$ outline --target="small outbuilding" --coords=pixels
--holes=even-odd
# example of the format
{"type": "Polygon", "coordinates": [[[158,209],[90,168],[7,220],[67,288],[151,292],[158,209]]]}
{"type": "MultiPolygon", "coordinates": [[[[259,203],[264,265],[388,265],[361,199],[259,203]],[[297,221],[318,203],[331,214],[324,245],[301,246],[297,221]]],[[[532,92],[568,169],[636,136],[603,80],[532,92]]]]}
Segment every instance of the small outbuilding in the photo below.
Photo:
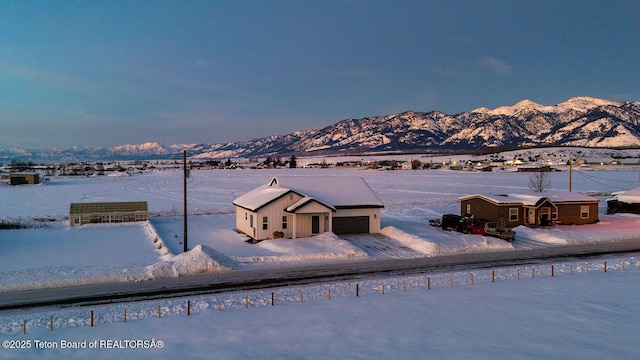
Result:
{"type": "Polygon", "coordinates": [[[384,205],[363,178],[351,176],[279,176],[271,179],[269,183],[252,190],[237,198],[233,203],[236,208],[236,229],[256,240],[261,240],[282,237],[290,238],[307,237],[326,232],[333,232],[337,234],[366,233],[376,233],[380,231],[380,213],[384,205]]]}
{"type": "Polygon", "coordinates": [[[92,223],[120,223],[127,222],[144,221],[148,220],[148,206],[146,201],[141,201],[137,202],[110,202],[88,203],[71,203],[69,218],[70,226],[74,227],[92,223]]]}
{"type": "Polygon", "coordinates": [[[30,184],[32,185],[40,183],[40,178],[39,173],[9,173],[9,185],[17,185],[30,184]]]}
{"type": "Polygon", "coordinates": [[[599,199],[584,194],[573,192],[559,192],[531,193],[489,194],[476,194],[460,198],[461,208],[461,215],[472,216],[476,219],[482,219],[493,222],[497,222],[503,226],[514,227],[519,225],[536,226],[546,226],[554,223],[567,224],[591,224],[599,221],[598,212],[599,199]]]}
{"type": "Polygon", "coordinates": [[[625,213],[640,214],[640,188],[630,190],[614,194],[615,197],[607,200],[607,214],[621,213],[625,213]]]}

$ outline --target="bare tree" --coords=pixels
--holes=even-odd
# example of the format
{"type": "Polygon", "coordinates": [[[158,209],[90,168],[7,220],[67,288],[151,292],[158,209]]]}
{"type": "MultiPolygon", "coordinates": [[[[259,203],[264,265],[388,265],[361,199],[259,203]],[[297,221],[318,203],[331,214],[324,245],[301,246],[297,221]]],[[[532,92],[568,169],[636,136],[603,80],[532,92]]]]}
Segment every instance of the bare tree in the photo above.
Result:
{"type": "Polygon", "coordinates": [[[532,174],[529,179],[529,187],[532,191],[537,192],[545,192],[549,190],[551,186],[551,181],[548,172],[543,171],[539,171],[532,174]]]}

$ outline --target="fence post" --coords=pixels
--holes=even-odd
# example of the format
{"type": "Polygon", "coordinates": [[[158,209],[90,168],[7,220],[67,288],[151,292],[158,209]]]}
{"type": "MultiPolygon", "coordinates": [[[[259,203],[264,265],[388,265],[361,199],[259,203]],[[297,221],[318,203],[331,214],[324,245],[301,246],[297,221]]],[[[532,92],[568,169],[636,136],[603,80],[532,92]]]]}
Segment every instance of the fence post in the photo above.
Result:
{"type": "Polygon", "coordinates": [[[428,277],[427,282],[427,289],[431,289],[431,284],[430,277],[428,277]]]}
{"type": "Polygon", "coordinates": [[[625,262],[623,259],[622,264],[622,271],[625,271],[625,262]]]}
{"type": "Polygon", "coordinates": [[[245,300],[245,308],[248,309],[249,307],[249,302],[248,295],[246,295],[245,300]]]}
{"type": "Polygon", "coordinates": [[[606,274],[607,270],[607,263],[608,262],[604,261],[604,271],[606,274]]]}
{"type": "Polygon", "coordinates": [[[300,303],[303,303],[303,293],[301,289],[300,292],[300,303]]]}
{"type": "Polygon", "coordinates": [[[50,323],[49,325],[50,331],[53,331],[53,317],[51,314],[50,319],[50,323]]]}
{"type": "Polygon", "coordinates": [[[406,284],[404,279],[402,282],[402,288],[403,292],[406,292],[406,284]]]}
{"type": "Polygon", "coordinates": [[[90,315],[90,327],[93,327],[94,325],[94,312],[95,311],[91,310],[90,315]]]}
{"type": "Polygon", "coordinates": [[[360,284],[356,283],[356,297],[360,296],[359,295],[359,285],[360,284]]]}
{"type": "Polygon", "coordinates": [[[495,270],[492,270],[492,280],[491,278],[492,283],[495,282],[495,270]]]}
{"type": "Polygon", "coordinates": [[[26,334],[26,320],[23,320],[23,334],[26,334]]]}
{"type": "Polygon", "coordinates": [[[572,275],[573,274],[572,265],[571,263],[570,265],[570,275],[572,275]]]}
{"type": "Polygon", "coordinates": [[[161,318],[161,308],[159,304],[158,307],[158,318],[161,318]]]}
{"type": "Polygon", "coordinates": [[[124,312],[124,321],[126,324],[127,320],[127,312],[125,307],[124,312]]]}
{"type": "Polygon", "coordinates": [[[520,270],[521,269],[517,268],[517,280],[520,280],[520,270]]]}
{"type": "Polygon", "coordinates": [[[381,291],[382,294],[386,293],[385,292],[385,287],[384,282],[382,282],[381,291]]]}
{"type": "Polygon", "coordinates": [[[271,295],[271,306],[274,306],[274,292],[272,292],[271,295]]]}
{"type": "Polygon", "coordinates": [[[219,299],[217,299],[217,303],[218,311],[221,311],[221,300],[219,299]]]}
{"type": "Polygon", "coordinates": [[[453,287],[454,283],[454,279],[453,275],[451,275],[450,280],[450,287],[453,287]]]}
{"type": "Polygon", "coordinates": [[[472,272],[470,276],[471,280],[471,285],[475,284],[474,283],[474,276],[472,272]]]}
{"type": "Polygon", "coordinates": [[[554,265],[551,265],[551,277],[554,277],[554,265]]]}
{"type": "Polygon", "coordinates": [[[331,288],[329,288],[328,291],[328,300],[331,300],[331,288]]]}
{"type": "Polygon", "coordinates": [[[532,267],[532,278],[535,278],[535,269],[536,268],[532,267]]]}

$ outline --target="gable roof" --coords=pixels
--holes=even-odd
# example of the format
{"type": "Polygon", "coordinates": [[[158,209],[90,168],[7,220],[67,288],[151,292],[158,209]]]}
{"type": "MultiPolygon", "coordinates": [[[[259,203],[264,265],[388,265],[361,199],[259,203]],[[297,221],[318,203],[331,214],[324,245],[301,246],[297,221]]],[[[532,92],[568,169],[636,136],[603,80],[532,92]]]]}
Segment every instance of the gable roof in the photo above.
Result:
{"type": "Polygon", "coordinates": [[[640,203],[640,188],[630,190],[626,191],[615,194],[618,201],[631,204],[634,203],[640,203]]]}
{"type": "Polygon", "coordinates": [[[319,204],[335,212],[336,210],[333,206],[325,204],[313,198],[307,196],[305,197],[304,197],[294,204],[285,209],[288,212],[294,213],[298,210],[309,204],[314,202],[319,204]]]}
{"type": "Polygon", "coordinates": [[[254,211],[270,203],[291,192],[306,198],[305,202],[313,200],[333,209],[338,208],[377,207],[384,207],[383,203],[372,190],[363,178],[352,176],[279,176],[271,179],[269,183],[248,192],[237,198],[233,203],[234,205],[254,211]]]}
{"type": "Polygon", "coordinates": [[[512,204],[528,206],[540,206],[546,198],[555,204],[564,203],[575,203],[598,202],[598,199],[591,196],[575,192],[561,191],[550,192],[538,193],[532,192],[500,194],[477,194],[458,198],[462,201],[477,197],[481,197],[489,201],[499,205],[512,204]]]}

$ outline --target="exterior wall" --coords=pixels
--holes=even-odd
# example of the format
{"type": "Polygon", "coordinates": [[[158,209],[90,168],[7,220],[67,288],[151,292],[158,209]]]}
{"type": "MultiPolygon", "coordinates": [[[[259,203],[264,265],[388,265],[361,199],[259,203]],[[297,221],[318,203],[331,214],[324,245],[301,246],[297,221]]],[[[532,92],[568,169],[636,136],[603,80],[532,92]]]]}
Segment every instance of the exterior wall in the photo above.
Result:
{"type": "Polygon", "coordinates": [[[555,203],[558,208],[558,221],[562,224],[574,224],[578,225],[583,224],[591,224],[599,222],[598,211],[598,203],[555,203]],[[589,213],[587,218],[581,218],[581,206],[589,206],[589,213]]]}
{"type": "Polygon", "coordinates": [[[338,209],[333,215],[333,217],[340,217],[363,216],[369,216],[369,233],[380,233],[381,227],[380,221],[381,209],[379,208],[353,208],[351,209],[338,209]]]}
{"type": "Polygon", "coordinates": [[[248,210],[240,207],[236,207],[236,229],[248,235],[253,238],[255,238],[255,234],[254,231],[257,217],[257,213],[248,210]],[[249,218],[253,215],[254,223],[253,227],[251,227],[249,218]]]}
{"type": "Polygon", "coordinates": [[[148,212],[138,211],[136,212],[121,212],[99,213],[92,213],[74,214],[69,217],[70,226],[73,227],[81,226],[86,224],[95,223],[118,223],[127,222],[148,221],[148,212]]]}
{"type": "Polygon", "coordinates": [[[461,215],[465,215],[469,214],[474,216],[476,220],[482,220],[480,219],[501,223],[503,219],[506,226],[513,227],[523,224],[525,220],[525,211],[521,205],[517,204],[500,204],[500,205],[492,203],[481,198],[472,198],[461,201],[461,215]],[[510,209],[516,208],[518,212],[518,218],[514,222],[510,218],[510,209]],[[467,212],[468,208],[468,204],[470,208],[470,212],[467,212]]]}
{"type": "Polygon", "coordinates": [[[289,193],[255,212],[236,206],[236,228],[242,232],[257,240],[272,239],[275,231],[282,231],[285,238],[293,238],[293,214],[287,213],[283,210],[300,200],[302,197],[294,193],[289,193]],[[283,229],[283,216],[287,216],[287,229],[283,229]],[[263,217],[267,217],[267,230],[263,229],[263,217]],[[252,214],[253,216],[253,227],[251,227],[250,220],[252,214]]]}
{"type": "MultiPolygon", "coordinates": [[[[514,227],[519,225],[528,224],[528,214],[529,208],[516,204],[495,204],[480,198],[465,199],[461,201],[461,215],[471,214],[474,215],[476,220],[484,219],[501,223],[501,219],[505,219],[505,224],[510,227],[514,227]],[[518,217],[517,221],[510,221],[509,208],[518,208],[518,217]],[[467,205],[471,206],[468,214],[467,205]]],[[[550,217],[551,221],[558,221],[562,224],[591,224],[599,221],[598,214],[598,203],[561,203],[554,203],[557,208],[557,219],[550,217]],[[584,218],[581,217],[581,206],[589,206],[589,212],[588,217],[584,218]]],[[[542,213],[548,210],[549,214],[553,214],[554,210],[550,203],[546,203],[541,207],[535,210],[535,224],[539,226],[542,213]]]]}
{"type": "Polygon", "coordinates": [[[616,199],[611,199],[607,201],[607,214],[621,213],[625,213],[640,214],[640,203],[630,203],[620,202],[616,199]]]}

